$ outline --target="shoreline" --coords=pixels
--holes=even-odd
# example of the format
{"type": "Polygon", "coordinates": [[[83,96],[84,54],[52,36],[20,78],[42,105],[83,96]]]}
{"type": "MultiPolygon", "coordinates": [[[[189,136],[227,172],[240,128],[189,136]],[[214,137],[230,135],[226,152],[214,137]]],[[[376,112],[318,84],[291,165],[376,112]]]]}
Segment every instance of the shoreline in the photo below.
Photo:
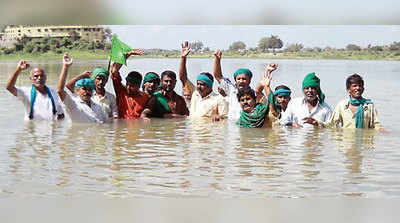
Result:
{"type": "MultiPolygon", "coordinates": [[[[375,54],[363,52],[354,55],[350,52],[345,51],[338,53],[334,52],[326,53],[327,52],[319,53],[306,53],[302,52],[294,53],[280,52],[275,54],[271,53],[243,54],[233,54],[228,52],[223,54],[223,58],[236,59],[280,59],[303,60],[362,60],[369,61],[367,60],[382,61],[400,61],[400,56],[388,54],[391,52],[383,52],[380,54],[375,54]]],[[[16,54],[0,55],[0,61],[16,61],[24,59],[27,60],[48,60],[52,61],[61,60],[63,54],[51,53],[37,54],[17,53],[16,54]]],[[[108,60],[108,52],[102,51],[79,51],[71,50],[69,52],[75,60],[108,60]]],[[[172,53],[170,54],[151,54],[135,57],[135,59],[164,59],[168,58],[179,59],[180,55],[176,53],[172,53]]],[[[207,52],[205,53],[194,53],[189,56],[189,58],[204,59],[213,59],[212,52],[207,52]]]]}

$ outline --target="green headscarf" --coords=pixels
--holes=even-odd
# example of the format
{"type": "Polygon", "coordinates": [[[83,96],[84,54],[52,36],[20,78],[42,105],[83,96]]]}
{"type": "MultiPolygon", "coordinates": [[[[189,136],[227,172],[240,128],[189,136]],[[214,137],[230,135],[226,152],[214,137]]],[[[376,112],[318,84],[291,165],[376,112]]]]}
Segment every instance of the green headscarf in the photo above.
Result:
{"type": "Polygon", "coordinates": [[[101,67],[98,67],[94,69],[92,73],[91,79],[93,79],[93,80],[99,75],[100,75],[106,78],[107,81],[109,76],[109,70],[108,72],[105,68],[101,67]]]}
{"type": "Polygon", "coordinates": [[[252,72],[248,69],[244,68],[241,68],[237,70],[234,74],[234,78],[236,81],[236,77],[240,74],[244,74],[248,75],[250,79],[251,79],[253,75],[252,76],[252,72]]]}
{"type": "Polygon", "coordinates": [[[242,110],[240,117],[240,118],[237,122],[237,123],[240,127],[247,128],[261,128],[264,124],[266,117],[268,113],[268,107],[266,106],[262,103],[257,103],[252,113],[248,113],[242,110]]]}
{"type": "Polygon", "coordinates": [[[75,82],[75,88],[85,87],[88,88],[94,89],[95,87],[94,81],[92,79],[88,78],[84,78],[82,79],[81,79],[75,82]]]}
{"type": "Polygon", "coordinates": [[[158,76],[159,75],[153,72],[151,72],[147,73],[144,77],[143,82],[143,84],[148,82],[152,82],[154,80],[158,80],[159,83],[160,81],[160,77],[158,76]]]}
{"type": "Polygon", "coordinates": [[[314,87],[316,88],[318,92],[318,96],[320,104],[323,104],[324,102],[325,96],[323,92],[321,91],[320,84],[320,80],[315,74],[315,72],[307,74],[302,83],[302,88],[304,91],[304,88],[309,87],[314,87]]]}

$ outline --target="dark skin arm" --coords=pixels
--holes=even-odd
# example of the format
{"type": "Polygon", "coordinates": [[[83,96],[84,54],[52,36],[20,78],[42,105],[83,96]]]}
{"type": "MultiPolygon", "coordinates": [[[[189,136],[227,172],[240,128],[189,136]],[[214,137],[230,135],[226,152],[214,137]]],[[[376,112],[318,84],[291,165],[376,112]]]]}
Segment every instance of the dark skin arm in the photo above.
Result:
{"type": "Polygon", "coordinates": [[[90,73],[90,71],[86,71],[76,76],[69,81],[67,82],[65,86],[72,92],[74,92],[74,90],[75,82],[81,79],[86,78],[90,78],[91,71],[90,73]]]}
{"type": "Polygon", "coordinates": [[[63,57],[63,65],[58,85],[57,92],[59,95],[61,100],[64,101],[67,93],[65,92],[64,88],[66,80],[69,67],[72,65],[72,59],[70,58],[68,53],[65,53],[63,57]]]}
{"type": "Polygon", "coordinates": [[[179,72],[179,76],[183,86],[185,86],[186,83],[188,79],[187,76],[186,61],[188,54],[189,56],[190,50],[190,44],[186,40],[185,43],[180,46],[182,46],[181,53],[181,58],[179,72]]]}
{"type": "Polygon", "coordinates": [[[15,86],[16,81],[21,71],[28,69],[30,66],[30,64],[23,60],[21,62],[20,60],[15,71],[10,77],[7,82],[6,89],[15,96],[17,96],[17,90],[15,86]]]}
{"type": "Polygon", "coordinates": [[[216,80],[217,80],[220,84],[223,78],[221,66],[222,51],[218,50],[213,54],[215,58],[214,67],[214,76],[216,80]]]}

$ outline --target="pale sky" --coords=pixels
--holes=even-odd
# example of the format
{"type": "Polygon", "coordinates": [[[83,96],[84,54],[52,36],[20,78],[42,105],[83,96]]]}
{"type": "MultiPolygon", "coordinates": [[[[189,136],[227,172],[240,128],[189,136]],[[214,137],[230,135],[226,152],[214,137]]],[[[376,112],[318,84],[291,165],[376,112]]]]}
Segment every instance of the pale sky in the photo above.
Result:
{"type": "Polygon", "coordinates": [[[343,48],[350,43],[359,45],[365,48],[368,44],[375,45],[386,45],[396,41],[400,42],[400,25],[294,25],[190,25],[124,25],[122,26],[105,26],[110,28],[121,40],[134,48],[142,48],[147,49],[151,48],[174,49],[179,49],[182,42],[186,40],[193,42],[198,40],[202,42],[213,50],[218,49],[227,49],[232,42],[237,41],[243,41],[247,47],[256,47],[259,40],[263,37],[268,37],[272,35],[278,35],[284,43],[284,47],[291,43],[301,43],[306,47],[324,47],[329,46],[337,48],[343,48]]]}

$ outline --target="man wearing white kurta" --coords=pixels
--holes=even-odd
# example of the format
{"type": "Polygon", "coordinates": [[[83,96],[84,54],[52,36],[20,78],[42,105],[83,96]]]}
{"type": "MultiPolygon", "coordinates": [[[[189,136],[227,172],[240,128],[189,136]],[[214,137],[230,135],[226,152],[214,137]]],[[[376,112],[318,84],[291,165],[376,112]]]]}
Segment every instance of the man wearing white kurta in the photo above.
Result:
{"type": "Polygon", "coordinates": [[[282,118],[280,120],[280,125],[286,125],[295,127],[318,126],[323,126],[323,123],[328,121],[332,115],[332,111],[329,105],[324,102],[325,96],[322,92],[320,88],[320,79],[313,73],[309,73],[305,78],[302,85],[304,97],[292,99],[289,103],[286,111],[282,114],[282,118]]]}
{"type": "Polygon", "coordinates": [[[9,79],[6,87],[8,91],[22,101],[24,105],[25,109],[25,120],[45,120],[50,121],[55,120],[59,120],[64,118],[64,111],[57,93],[52,89],[45,85],[46,81],[46,75],[43,69],[37,67],[32,70],[30,75],[30,79],[32,83],[32,87],[15,87],[16,81],[21,71],[28,69],[30,65],[25,61],[20,61],[17,66],[16,70],[13,74],[9,79]]]}
{"type": "Polygon", "coordinates": [[[67,112],[70,117],[72,122],[96,122],[101,123],[105,122],[109,119],[107,114],[103,110],[101,106],[91,100],[91,98],[95,85],[93,80],[89,78],[84,78],[79,80],[75,82],[75,88],[77,96],[73,95],[64,89],[67,73],[70,65],[72,65],[72,60],[70,59],[68,54],[64,54],[63,61],[63,66],[59,82],[57,91],[61,99],[64,103],[66,107],[67,112]]]}

